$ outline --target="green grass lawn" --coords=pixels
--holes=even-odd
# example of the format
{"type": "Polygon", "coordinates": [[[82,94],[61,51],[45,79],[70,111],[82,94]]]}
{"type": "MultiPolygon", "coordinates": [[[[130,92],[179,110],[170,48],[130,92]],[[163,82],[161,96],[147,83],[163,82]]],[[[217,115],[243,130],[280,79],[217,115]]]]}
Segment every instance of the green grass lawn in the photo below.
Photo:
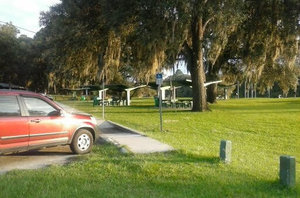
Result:
{"type": "MultiPolygon", "coordinates": [[[[96,145],[91,154],[82,156],[81,160],[65,166],[52,166],[46,169],[29,171],[16,171],[0,176],[0,197],[139,197],[295,197],[300,196],[300,169],[299,165],[300,155],[300,99],[259,99],[218,101],[218,104],[210,105],[211,111],[203,113],[196,113],[185,110],[163,109],[163,128],[165,132],[159,132],[159,118],[158,109],[153,107],[153,100],[133,100],[131,107],[106,107],[106,118],[113,121],[141,131],[176,148],[175,152],[160,154],[143,155],[123,154],[113,146],[108,144],[96,145]],[[279,155],[294,155],[297,160],[297,184],[295,188],[287,189],[280,186],[278,182],[279,155]],[[220,140],[232,140],[232,164],[222,164],[218,158],[220,140]]],[[[98,118],[102,117],[102,107],[92,107],[92,102],[65,101],[66,104],[92,114],[98,118]]]]}

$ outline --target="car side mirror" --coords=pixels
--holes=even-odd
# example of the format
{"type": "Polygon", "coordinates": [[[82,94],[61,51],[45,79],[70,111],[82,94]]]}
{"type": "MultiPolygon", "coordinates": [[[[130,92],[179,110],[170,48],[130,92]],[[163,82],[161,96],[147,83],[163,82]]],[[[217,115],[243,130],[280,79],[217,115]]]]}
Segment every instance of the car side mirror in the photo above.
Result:
{"type": "Polygon", "coordinates": [[[56,110],[54,111],[53,111],[49,113],[48,112],[48,116],[61,116],[61,110],[56,110]]]}

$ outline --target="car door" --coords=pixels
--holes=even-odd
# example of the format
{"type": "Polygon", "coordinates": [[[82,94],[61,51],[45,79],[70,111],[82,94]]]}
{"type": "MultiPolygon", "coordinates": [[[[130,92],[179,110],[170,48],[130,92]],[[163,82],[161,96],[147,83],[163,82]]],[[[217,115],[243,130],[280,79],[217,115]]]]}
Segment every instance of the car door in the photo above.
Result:
{"type": "Polygon", "coordinates": [[[8,96],[0,95],[0,152],[6,152],[18,150],[27,150],[28,146],[29,138],[29,131],[28,118],[23,116],[22,117],[22,112],[18,98],[15,96],[8,96]]]}
{"type": "Polygon", "coordinates": [[[61,144],[64,144],[68,142],[69,136],[68,132],[65,128],[64,117],[59,113],[59,109],[57,109],[43,99],[35,97],[23,96],[23,100],[28,113],[29,125],[29,148],[35,147],[46,146],[53,146],[61,144]]]}

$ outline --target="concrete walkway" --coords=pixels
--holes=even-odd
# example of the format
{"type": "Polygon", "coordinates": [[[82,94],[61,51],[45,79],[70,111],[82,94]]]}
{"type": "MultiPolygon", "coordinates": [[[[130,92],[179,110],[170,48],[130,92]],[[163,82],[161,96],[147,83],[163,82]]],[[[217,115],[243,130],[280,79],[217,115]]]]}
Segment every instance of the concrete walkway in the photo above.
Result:
{"type": "Polygon", "coordinates": [[[144,154],[162,152],[166,152],[174,150],[174,148],[168,145],[146,136],[137,131],[133,130],[116,123],[109,121],[103,121],[99,126],[101,132],[100,136],[107,141],[111,142],[120,148],[122,152],[129,152],[127,151],[137,154],[144,154]]]}
{"type": "MultiPolygon", "coordinates": [[[[101,132],[100,137],[107,141],[112,143],[121,149],[122,152],[131,152],[137,154],[143,154],[161,152],[166,152],[174,150],[174,148],[166,144],[162,143],[143,134],[133,129],[128,128],[119,124],[109,121],[98,120],[99,125],[98,126],[101,132]]],[[[68,112],[79,113],[83,113],[78,110],[63,104],[57,103],[62,107],[68,112]]]]}
{"type": "Polygon", "coordinates": [[[73,154],[70,149],[69,146],[58,146],[60,147],[45,148],[45,149],[29,151],[25,152],[8,154],[4,155],[0,155],[0,175],[1,175],[12,170],[18,169],[22,170],[37,169],[42,168],[53,165],[54,164],[66,164],[71,161],[77,159],[78,156],[73,154]]]}

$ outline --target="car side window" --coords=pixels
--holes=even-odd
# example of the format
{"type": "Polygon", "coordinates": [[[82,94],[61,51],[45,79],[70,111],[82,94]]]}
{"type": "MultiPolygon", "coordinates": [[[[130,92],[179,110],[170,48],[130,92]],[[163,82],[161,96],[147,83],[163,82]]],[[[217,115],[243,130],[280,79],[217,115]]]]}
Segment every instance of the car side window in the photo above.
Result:
{"type": "Polygon", "coordinates": [[[21,113],[19,104],[17,99],[16,96],[0,96],[0,117],[17,116],[21,116],[21,113]]]}
{"type": "Polygon", "coordinates": [[[46,102],[38,98],[25,97],[23,98],[29,114],[29,116],[48,116],[52,113],[58,110],[56,110],[56,109],[46,102]]]}

